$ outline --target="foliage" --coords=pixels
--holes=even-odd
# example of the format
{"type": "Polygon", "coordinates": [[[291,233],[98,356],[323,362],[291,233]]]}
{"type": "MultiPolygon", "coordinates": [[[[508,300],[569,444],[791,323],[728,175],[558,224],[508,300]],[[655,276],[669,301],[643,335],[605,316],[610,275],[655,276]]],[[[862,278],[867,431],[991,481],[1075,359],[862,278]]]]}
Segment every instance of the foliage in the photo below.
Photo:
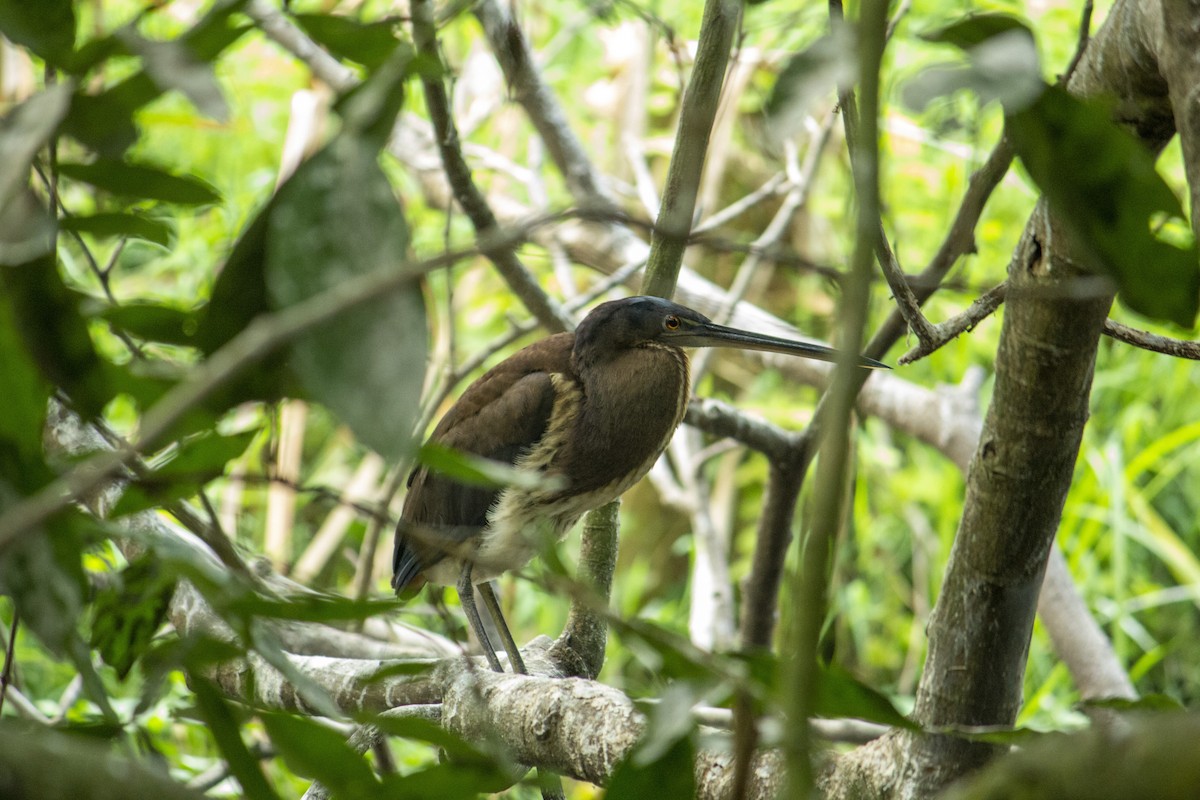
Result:
{"type": "MultiPolygon", "coordinates": [[[[268,661],[280,654],[265,626],[282,619],[361,623],[396,606],[356,595],[363,575],[371,597],[387,593],[385,558],[359,558],[389,507],[381,468],[357,495],[349,487],[380,453],[401,476],[415,457],[490,483],[524,479],[415,445],[442,377],[426,381],[425,362],[456,367],[503,336],[522,309],[481,256],[430,272],[427,261],[474,242],[458,214],[444,215],[413,172],[384,153],[397,114],[422,114],[404,24],[390,4],[291,3],[294,20],[363,82],[338,98],[308,157],[288,176],[280,164],[296,97],[309,89],[307,68],[265,39],[237,0],[182,4],[44,2],[34,18],[20,0],[0,0],[0,32],[28,87],[0,100],[0,387],[0,619],[19,617],[15,684],[43,725],[17,729],[10,699],[0,737],[32,755],[70,746],[80,773],[119,769],[154,796],[193,796],[180,785],[217,770],[209,795],[292,796],[317,777],[342,796],[500,791],[521,779],[504,759],[414,720],[384,722],[401,777],[378,778],[336,733],[310,720],[232,703],[204,676],[211,665],[255,649],[268,661]],[[252,579],[186,549],[144,542],[61,501],[20,532],[4,526],[27,498],[60,498],[59,476],[79,476],[80,453],[48,456],[41,441],[50,400],[60,391],[74,409],[145,451],[110,515],[114,518],[197,500],[242,551],[292,569],[314,554],[307,582],[324,594],[297,604],[254,594],[252,579]],[[192,582],[242,640],[174,637],[167,624],[169,594],[180,579],[192,582]],[[282,397],[308,402],[307,422],[284,424],[282,397]],[[340,543],[318,560],[318,532],[340,524],[340,543]],[[292,522],[278,523],[280,486],[292,522]],[[254,364],[221,370],[250,351],[254,364]]],[[[1156,166],[1098,112],[1033,76],[1039,93],[1006,118],[987,93],[1007,82],[969,60],[946,66],[943,42],[969,49],[990,38],[948,24],[959,8],[917,7],[900,23],[884,62],[883,208],[900,262],[913,273],[936,252],[968,179],[1007,123],[1030,181],[1009,175],[983,213],[972,254],[926,307],[932,320],[952,315],[1000,279],[1036,195],[1043,191],[1093,243],[1137,325],[1168,331],[1131,313],[1193,325],[1197,301],[1195,244],[1178,234],[1180,153],[1169,149],[1156,166]],[[1091,150],[1108,155],[1106,172],[1068,170],[1091,150]],[[1079,202],[1095,195],[1114,200],[1111,208],[1079,202]]],[[[1193,707],[1198,699],[1200,547],[1200,428],[1194,421],[1195,370],[1188,364],[1107,342],[1101,348],[1084,448],[1058,536],[1081,588],[1139,688],[1193,707]]],[[[854,250],[850,171],[838,135],[811,134],[833,107],[830,81],[851,76],[821,12],[764,1],[745,8],[743,70],[714,136],[698,206],[702,221],[786,169],[793,142],[813,157],[809,196],[753,283],[751,301],[814,336],[829,337],[838,288],[825,276],[854,250]]],[[[923,633],[962,508],[963,478],[941,454],[874,419],[858,436],[856,491],[838,557],[825,637],[824,710],[899,726],[923,660],[923,633]]],[[[687,712],[695,702],[731,705],[735,687],[748,685],[761,709],[780,705],[779,661],[707,654],[689,644],[691,521],[647,485],[625,498],[613,628],[602,680],[637,698],[660,698],[645,738],[613,776],[612,797],[688,793],[695,748],[705,745],[687,712]]],[[[663,179],[680,95],[683,41],[699,29],[699,6],[586,5],[549,0],[522,14],[545,75],[632,218],[651,219],[643,181],[663,179]]],[[[469,24],[448,10],[440,36],[456,82],[456,111],[480,180],[529,212],[558,211],[572,204],[563,179],[542,166],[543,151],[469,24]]],[[[767,471],[762,456],[712,447],[694,470],[729,541],[731,587],[747,576],[767,471]]],[[[730,357],[713,360],[697,389],[794,431],[809,423],[816,393],[730,357]]],[[[1076,692],[1040,629],[1032,642],[1021,725],[1062,730],[1081,725],[1076,692]]],[[[688,252],[689,266],[726,287],[783,200],[772,193],[688,252]]],[[[999,325],[990,321],[902,373],[915,384],[959,383],[971,367],[991,368],[999,325]]],[[[561,630],[567,610],[534,576],[500,587],[518,641],[561,630]]],[[[1034,30],[1042,71],[1066,67],[1078,22],[1073,5],[1055,3],[993,33],[1034,30]]],[[[559,251],[529,243],[521,254],[551,295],[569,298],[597,280],[594,271],[564,264],[559,251]]],[[[398,611],[408,623],[462,637],[459,617],[425,601],[398,611]]],[[[509,351],[500,350],[449,382],[458,386],[509,351]]],[[[891,310],[882,287],[872,297],[875,322],[891,310]]]]}

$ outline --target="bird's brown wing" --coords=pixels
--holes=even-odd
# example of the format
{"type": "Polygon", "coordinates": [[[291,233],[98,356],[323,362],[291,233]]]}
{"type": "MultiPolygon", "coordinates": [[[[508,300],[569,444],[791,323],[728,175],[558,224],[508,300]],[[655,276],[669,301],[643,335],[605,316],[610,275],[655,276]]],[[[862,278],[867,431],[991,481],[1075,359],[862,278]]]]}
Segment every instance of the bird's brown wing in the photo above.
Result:
{"type": "MultiPolygon", "coordinates": [[[[569,371],[573,335],[559,334],[532,344],[496,366],[471,385],[440,421],[430,438],[430,442],[511,465],[544,436],[556,398],[551,376],[569,371]]],[[[423,571],[437,562],[485,527],[487,514],[499,494],[497,489],[466,485],[419,466],[409,478],[409,489],[396,533],[393,566],[393,586],[399,594],[423,571]]]]}

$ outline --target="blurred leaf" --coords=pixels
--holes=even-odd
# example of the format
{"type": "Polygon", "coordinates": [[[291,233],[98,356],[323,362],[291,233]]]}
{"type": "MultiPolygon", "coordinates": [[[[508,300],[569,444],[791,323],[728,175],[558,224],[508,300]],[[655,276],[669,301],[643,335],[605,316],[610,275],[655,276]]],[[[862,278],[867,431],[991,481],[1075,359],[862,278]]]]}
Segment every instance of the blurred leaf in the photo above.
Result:
{"type": "Polygon", "coordinates": [[[372,683],[382,681],[392,677],[413,676],[431,673],[439,662],[438,658],[424,661],[407,661],[391,663],[387,666],[382,667],[371,675],[367,683],[372,683]]]}
{"type": "Polygon", "coordinates": [[[345,133],[350,134],[352,138],[361,140],[361,149],[377,151],[385,147],[392,134],[395,119],[403,105],[406,81],[419,66],[414,49],[405,43],[397,47],[385,63],[376,70],[363,82],[340,97],[333,107],[343,119],[345,133]]]}
{"type": "Polygon", "coordinates": [[[146,73],[161,91],[177,90],[184,94],[200,112],[220,122],[225,122],[228,117],[228,106],[210,65],[196,58],[194,51],[183,40],[167,41],[154,41],[143,38],[133,28],[125,28],[118,35],[131,52],[141,57],[146,73]]]}
{"type": "MultiPolygon", "coordinates": [[[[70,523],[70,516],[79,513],[72,511],[56,515],[40,528],[27,531],[5,548],[0,556],[0,593],[12,596],[23,621],[49,651],[60,657],[70,657],[81,640],[75,624],[81,615],[86,583],[81,561],[83,542],[79,527],[70,523]]],[[[6,482],[0,482],[0,508],[12,506],[19,497],[6,482]]]]}
{"type": "Polygon", "coordinates": [[[212,290],[211,297],[202,314],[196,335],[196,343],[205,353],[210,355],[227,343],[248,326],[254,318],[269,311],[264,272],[266,257],[266,240],[271,204],[267,204],[244,229],[217,277],[212,290]]]}
{"type": "Polygon", "coordinates": [[[399,43],[394,22],[386,21],[363,23],[342,15],[330,14],[310,14],[298,13],[291,17],[307,34],[337,57],[361,64],[374,71],[385,62],[399,43]]]}
{"type": "Polygon", "coordinates": [[[436,723],[420,717],[396,717],[385,716],[376,718],[372,723],[389,736],[427,743],[444,751],[450,760],[461,766],[470,763],[481,765],[493,769],[499,769],[503,766],[492,756],[436,723]]]}
{"type": "Polygon", "coordinates": [[[175,175],[157,167],[109,159],[99,159],[90,163],[59,163],[59,171],[64,176],[87,183],[116,195],[138,199],[148,199],[183,205],[199,205],[212,204],[220,201],[220,196],[212,186],[195,177],[175,175]]]}
{"type": "Polygon", "coordinates": [[[175,234],[173,226],[162,220],[135,213],[99,213],[88,216],[73,216],[62,219],[60,223],[63,230],[85,233],[100,238],[124,237],[149,241],[165,248],[170,246],[175,234]]]}
{"type": "MultiPolygon", "coordinates": [[[[27,100],[11,108],[0,120],[0,148],[4,153],[4,158],[0,160],[0,208],[4,207],[18,192],[25,189],[29,182],[31,165],[38,150],[45,145],[68,112],[71,94],[70,85],[60,84],[35,94],[27,100]]],[[[8,0],[1,7],[7,7],[13,3],[8,0]]]]}
{"type": "Polygon", "coordinates": [[[605,795],[606,800],[643,800],[647,798],[687,798],[696,796],[695,775],[695,744],[691,736],[683,736],[675,741],[655,759],[645,762],[639,757],[641,746],[636,747],[628,756],[615,767],[605,795]]]}
{"type": "Polygon", "coordinates": [[[86,798],[90,800],[126,800],[130,798],[154,798],[158,800],[202,800],[206,796],[176,783],[165,772],[152,768],[142,759],[132,758],[120,750],[81,736],[55,730],[44,725],[28,724],[5,716],[0,726],[0,797],[22,800],[65,798],[86,798]]]}
{"type": "Polygon", "coordinates": [[[1089,255],[1096,268],[1116,281],[1123,303],[1144,315],[1191,328],[1200,307],[1200,267],[1194,242],[1181,249],[1156,237],[1151,225],[1163,216],[1184,219],[1181,203],[1155,169],[1154,158],[1132,135],[1112,122],[1110,111],[1097,103],[1081,101],[1058,87],[1048,87],[1033,105],[1008,117],[1007,133],[1030,176],[1046,196],[1054,213],[1072,230],[1074,243],[1089,255]]]}
{"type": "Polygon", "coordinates": [[[534,471],[517,468],[500,462],[466,453],[435,443],[425,443],[418,452],[418,462],[431,470],[463,484],[488,488],[515,487],[526,489],[540,489],[553,490],[564,486],[561,479],[534,471]]]}
{"type": "Polygon", "coordinates": [[[72,0],[40,0],[34,3],[27,0],[0,0],[0,31],[12,42],[28,48],[51,65],[62,65],[69,57],[74,47],[76,22],[72,0]]]}
{"type": "Polygon", "coordinates": [[[89,419],[97,415],[112,396],[104,363],[96,353],[84,320],[79,312],[77,296],[65,287],[57,271],[53,255],[47,254],[27,263],[0,270],[0,284],[9,294],[12,309],[26,347],[45,376],[69,395],[78,413],[89,419]]]}
{"type": "Polygon", "coordinates": [[[63,123],[62,131],[96,153],[108,157],[117,157],[131,146],[137,140],[138,131],[133,118],[138,108],[156,97],[156,89],[148,78],[141,74],[94,96],[79,90],[73,97],[69,113],[63,123]],[[136,93],[121,89],[138,89],[136,93]]]}
{"type": "Polygon", "coordinates": [[[117,329],[144,340],[191,347],[195,344],[193,336],[196,320],[196,312],[162,305],[136,303],[117,306],[107,306],[99,315],[117,329]]]}
{"type": "Polygon", "coordinates": [[[260,713],[259,716],[277,750],[291,770],[299,775],[320,781],[338,800],[351,800],[355,798],[374,799],[380,796],[380,784],[362,756],[349,747],[343,735],[310,719],[279,713],[260,713]]]}
{"type": "Polygon", "coordinates": [[[395,612],[399,604],[393,600],[355,600],[330,596],[314,595],[302,595],[283,601],[274,600],[255,595],[248,595],[222,605],[228,613],[246,616],[273,618],[312,622],[347,621],[360,621],[382,613],[395,612]]]}
{"type": "Polygon", "coordinates": [[[696,728],[691,709],[701,702],[707,693],[706,688],[683,681],[674,681],[666,686],[658,703],[653,705],[648,715],[648,724],[632,756],[632,760],[637,767],[648,767],[666,756],[680,740],[691,735],[696,728]]]}
{"type": "Polygon", "coordinates": [[[248,749],[241,737],[239,722],[229,704],[221,695],[218,689],[206,678],[193,674],[188,682],[194,693],[197,707],[216,743],[231,772],[241,786],[245,797],[251,800],[278,800],[278,797],[264,776],[260,763],[248,749]]]}
{"type": "Polygon", "coordinates": [[[222,436],[212,433],[196,436],[183,441],[169,462],[154,469],[152,473],[131,482],[111,512],[111,516],[118,517],[195,495],[202,486],[222,474],[227,462],[243,454],[258,431],[248,431],[228,436],[222,436]]]}
{"type": "Polygon", "coordinates": [[[4,396],[3,411],[0,415],[0,480],[7,480],[21,492],[30,492],[49,481],[52,476],[43,463],[42,435],[51,388],[43,379],[23,342],[17,326],[17,318],[10,304],[12,298],[6,293],[0,293],[0,376],[4,396]]]}
{"type": "MultiPolygon", "coordinates": [[[[923,110],[936,98],[964,89],[974,90],[984,103],[999,100],[1010,114],[1024,108],[1035,101],[1044,88],[1036,45],[1032,32],[1018,20],[994,14],[994,23],[984,23],[985,17],[970,18],[963,29],[945,29],[947,38],[933,40],[954,43],[963,48],[967,57],[967,64],[936,65],[924,70],[906,84],[903,90],[904,103],[917,110],[923,110]]],[[[943,32],[937,32],[928,36],[938,36],[943,32]]]]}
{"type": "Polygon", "coordinates": [[[935,30],[919,34],[920,38],[930,42],[950,44],[966,51],[994,37],[1016,31],[1022,31],[1032,37],[1028,26],[1018,18],[1011,15],[999,13],[982,13],[970,15],[935,30]]]}
{"type": "Polygon", "coordinates": [[[132,562],[114,578],[114,582],[98,593],[92,606],[92,622],[91,645],[98,650],[104,661],[114,669],[122,680],[127,676],[136,660],[148,651],[155,634],[166,620],[175,585],[174,579],[166,574],[156,558],[144,554],[132,562]]]}
{"type": "Polygon", "coordinates": [[[855,678],[842,668],[835,666],[821,666],[818,673],[815,708],[818,715],[826,717],[850,717],[910,730],[919,730],[919,726],[900,713],[885,695],[855,678]]]}
{"type": "MultiPolygon", "coordinates": [[[[267,244],[267,281],[273,304],[282,307],[294,305],[357,276],[404,270],[409,234],[401,208],[377,162],[378,152],[361,138],[344,134],[302,165],[278,193],[269,214],[267,244]]],[[[425,366],[426,324],[422,294],[415,278],[406,285],[308,332],[292,344],[290,364],[310,397],[329,407],[363,442],[385,456],[396,460],[408,449],[418,410],[425,366]]]]}
{"type": "Polygon", "coordinates": [[[852,34],[846,25],[836,25],[830,34],[823,36],[806,49],[790,57],[778,77],[764,106],[768,130],[775,139],[788,139],[801,131],[816,99],[830,94],[839,87],[852,84],[857,78],[857,58],[852,34]]]}
{"type": "Polygon", "coordinates": [[[1186,709],[1178,700],[1166,695],[1153,693],[1133,699],[1116,697],[1092,699],[1081,701],[1080,706],[1085,709],[1102,708],[1125,712],[1135,711],[1166,712],[1181,711],[1186,709]]]}
{"type": "Polygon", "coordinates": [[[431,797],[440,800],[476,800],[482,795],[491,795],[506,790],[520,778],[512,772],[475,764],[443,763],[405,775],[388,775],[383,778],[384,791],[383,795],[391,800],[426,800],[431,797]]]}

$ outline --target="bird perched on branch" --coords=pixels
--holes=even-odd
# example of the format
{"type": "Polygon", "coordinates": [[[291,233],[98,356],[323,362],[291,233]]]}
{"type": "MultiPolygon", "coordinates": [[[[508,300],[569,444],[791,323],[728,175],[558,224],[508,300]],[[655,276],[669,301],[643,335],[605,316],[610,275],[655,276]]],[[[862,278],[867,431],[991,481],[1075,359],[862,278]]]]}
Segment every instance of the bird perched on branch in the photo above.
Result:
{"type": "MultiPolygon", "coordinates": [[[[502,573],[523,567],[546,545],[562,537],[584,513],[617,498],[647,473],[682,420],[689,400],[689,366],[683,347],[726,347],[759,350],[830,361],[838,359],[837,351],[820,345],[786,340],[718,325],[693,310],[657,297],[639,296],[599,304],[581,322],[574,333],[559,333],[527,346],[477,379],[442,418],[429,439],[433,443],[540,474],[548,481],[496,489],[464,484],[422,466],[413,471],[395,540],[393,588],[402,594],[426,582],[456,586],[464,612],[493,670],[503,671],[475,607],[472,587],[478,585],[515,671],[525,672],[521,657],[504,621],[490,581],[502,573]]],[[[860,368],[887,368],[879,362],[859,356],[860,368]]]]}

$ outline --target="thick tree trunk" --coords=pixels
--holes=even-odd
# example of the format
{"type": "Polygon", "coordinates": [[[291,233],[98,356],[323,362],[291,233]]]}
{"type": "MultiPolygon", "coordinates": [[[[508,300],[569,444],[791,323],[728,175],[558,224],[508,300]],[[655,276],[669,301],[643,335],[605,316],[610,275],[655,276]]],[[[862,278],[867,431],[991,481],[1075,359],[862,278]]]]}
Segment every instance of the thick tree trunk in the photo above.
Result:
{"type": "MultiPolygon", "coordinates": [[[[1086,418],[1097,343],[1112,298],[1097,279],[1089,279],[1068,237],[1042,203],[1031,217],[1009,270],[1010,286],[996,365],[995,390],[969,474],[965,505],[940,596],[929,625],[930,651],[919,687],[914,717],[925,726],[1011,726],[1020,706],[1025,665],[1040,586],[1070,484],[1086,418]]],[[[1163,34],[1162,11],[1155,3],[1119,2],[1090,46],[1070,86],[1082,95],[1104,93],[1117,96],[1117,117],[1155,153],[1175,134],[1167,90],[1157,58],[1163,34]]],[[[841,759],[824,783],[830,797],[928,798],[994,756],[994,747],[951,737],[894,733],[841,759]]]]}

